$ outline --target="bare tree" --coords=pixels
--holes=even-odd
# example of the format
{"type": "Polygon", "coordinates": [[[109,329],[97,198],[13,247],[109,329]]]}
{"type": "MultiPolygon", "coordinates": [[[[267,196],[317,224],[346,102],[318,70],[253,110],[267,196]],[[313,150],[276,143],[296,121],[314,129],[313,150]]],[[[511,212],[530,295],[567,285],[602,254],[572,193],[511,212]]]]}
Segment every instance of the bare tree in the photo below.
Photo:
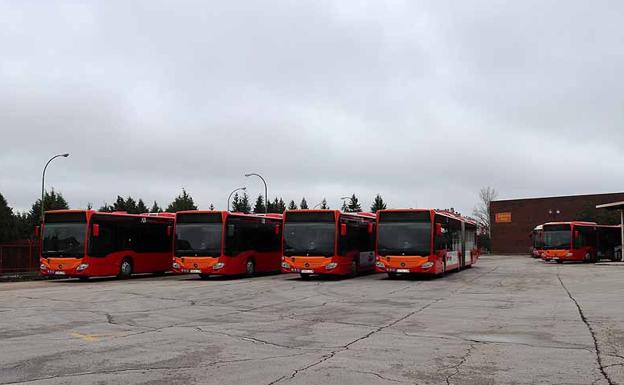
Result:
{"type": "Polygon", "coordinates": [[[488,186],[481,189],[479,195],[479,202],[477,206],[473,209],[473,215],[477,221],[479,226],[482,233],[491,236],[491,220],[490,205],[491,201],[495,200],[498,195],[497,191],[493,188],[488,186]]]}

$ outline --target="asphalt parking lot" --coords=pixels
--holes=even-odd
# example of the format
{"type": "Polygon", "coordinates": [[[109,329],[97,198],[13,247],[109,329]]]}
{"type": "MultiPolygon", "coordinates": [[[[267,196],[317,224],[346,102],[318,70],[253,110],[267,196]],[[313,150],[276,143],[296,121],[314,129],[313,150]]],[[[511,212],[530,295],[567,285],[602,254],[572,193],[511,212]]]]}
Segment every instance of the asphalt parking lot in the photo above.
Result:
{"type": "Polygon", "coordinates": [[[296,275],[275,275],[252,278],[200,280],[194,276],[142,277],[123,281],[103,279],[84,283],[71,280],[0,283],[0,383],[67,384],[359,384],[405,383],[418,384],[624,384],[624,267],[616,266],[546,264],[526,257],[485,256],[473,268],[438,279],[421,278],[390,280],[378,273],[353,279],[301,281],[296,275]]]}

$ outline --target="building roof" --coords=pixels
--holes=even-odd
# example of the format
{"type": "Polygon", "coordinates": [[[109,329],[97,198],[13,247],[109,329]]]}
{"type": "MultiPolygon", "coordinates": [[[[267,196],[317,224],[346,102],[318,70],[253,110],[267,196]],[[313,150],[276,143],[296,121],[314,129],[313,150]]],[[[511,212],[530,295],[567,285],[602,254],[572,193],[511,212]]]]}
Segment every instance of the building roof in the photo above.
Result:
{"type": "Polygon", "coordinates": [[[601,209],[616,210],[623,210],[624,208],[624,201],[620,201],[622,202],[616,202],[598,205],[596,207],[597,209],[601,209]]]}

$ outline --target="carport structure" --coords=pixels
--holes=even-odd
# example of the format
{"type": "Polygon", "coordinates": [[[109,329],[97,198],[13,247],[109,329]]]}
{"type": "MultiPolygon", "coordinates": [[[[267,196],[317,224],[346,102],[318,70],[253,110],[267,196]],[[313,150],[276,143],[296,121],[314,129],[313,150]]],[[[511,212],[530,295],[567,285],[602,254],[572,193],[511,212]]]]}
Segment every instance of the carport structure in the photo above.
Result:
{"type": "Polygon", "coordinates": [[[622,202],[617,202],[598,205],[595,207],[598,209],[617,210],[620,212],[620,216],[621,224],[620,222],[621,236],[621,243],[622,247],[621,251],[622,255],[622,260],[624,260],[624,201],[620,201],[622,202]]]}

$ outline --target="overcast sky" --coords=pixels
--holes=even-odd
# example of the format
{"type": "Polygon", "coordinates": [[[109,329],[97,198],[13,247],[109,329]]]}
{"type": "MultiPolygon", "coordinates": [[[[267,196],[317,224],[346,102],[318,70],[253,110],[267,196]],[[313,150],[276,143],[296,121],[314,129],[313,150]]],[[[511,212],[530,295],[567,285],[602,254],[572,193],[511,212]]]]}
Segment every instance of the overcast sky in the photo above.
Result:
{"type": "Polygon", "coordinates": [[[50,155],[70,151],[71,157],[58,159],[49,167],[45,187],[60,190],[74,209],[114,201],[118,193],[166,205],[185,187],[201,208],[225,209],[228,194],[234,188],[246,185],[252,198],[264,191],[260,179],[243,177],[246,172],[259,172],[268,180],[270,197],[283,196],[285,200],[306,198],[312,207],[325,196],[332,207],[340,207],[340,197],[356,192],[366,210],[377,192],[393,207],[453,207],[469,215],[482,185],[497,188],[500,198],[624,191],[624,1],[356,1],[336,0],[159,2],[155,1],[0,1],[0,191],[15,209],[26,210],[40,196],[41,170],[50,155]]]}

